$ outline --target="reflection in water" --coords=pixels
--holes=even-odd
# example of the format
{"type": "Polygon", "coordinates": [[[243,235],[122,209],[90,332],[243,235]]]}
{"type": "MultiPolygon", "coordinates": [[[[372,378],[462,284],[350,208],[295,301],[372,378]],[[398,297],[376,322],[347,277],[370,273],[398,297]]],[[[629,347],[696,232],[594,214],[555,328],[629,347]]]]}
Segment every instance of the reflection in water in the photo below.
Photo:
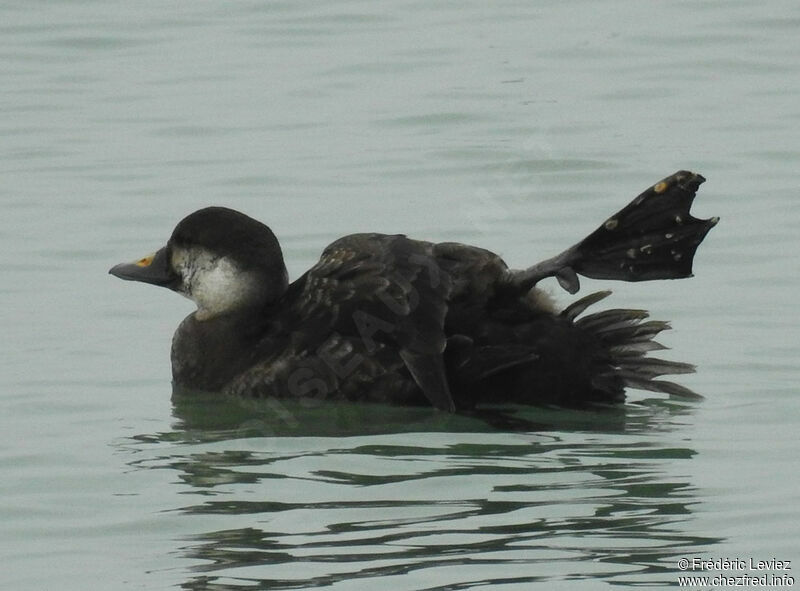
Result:
{"type": "MultiPolygon", "coordinates": [[[[452,432],[512,431],[588,430],[619,431],[625,429],[628,418],[626,409],[617,405],[595,406],[595,413],[557,408],[515,406],[485,407],[466,413],[452,414],[431,412],[430,407],[411,407],[312,400],[277,400],[230,399],[216,395],[176,392],[173,394],[174,414],[179,420],[174,432],[157,436],[174,440],[203,440],[279,436],[347,436],[426,431],[452,432]]],[[[686,407],[672,405],[672,412],[686,412],[686,407]]]]}
{"type": "Polygon", "coordinates": [[[676,560],[718,540],[692,534],[691,506],[698,501],[680,466],[695,454],[674,433],[688,409],[660,401],[598,411],[516,409],[480,417],[453,416],[427,410],[364,405],[272,407],[177,399],[174,412],[179,420],[173,432],[135,438],[146,458],[133,463],[139,468],[165,468],[176,471],[187,502],[178,511],[201,524],[201,531],[183,542],[183,553],[194,562],[184,589],[290,589],[371,583],[373,579],[402,574],[393,585],[401,589],[458,589],[486,585],[521,585],[541,581],[604,579],[619,584],[674,585],[676,560]],[[535,431],[498,431],[492,425],[505,420],[518,427],[530,422],[541,426],[535,431]]]}

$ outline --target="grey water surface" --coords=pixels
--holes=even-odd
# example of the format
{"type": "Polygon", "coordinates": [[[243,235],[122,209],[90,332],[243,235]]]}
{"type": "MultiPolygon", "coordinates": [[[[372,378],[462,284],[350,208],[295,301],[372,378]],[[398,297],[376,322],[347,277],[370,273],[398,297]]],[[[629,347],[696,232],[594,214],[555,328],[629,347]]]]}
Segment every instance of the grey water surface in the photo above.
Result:
{"type": "MultiPolygon", "coordinates": [[[[800,7],[795,1],[575,2],[153,2],[112,3],[77,1],[2,3],[0,18],[0,588],[17,590],[166,589],[504,590],[675,586],[682,574],[775,576],[800,573],[798,321],[800,190],[800,7]],[[185,214],[210,203],[234,207],[270,224],[282,242],[292,278],[304,272],[332,239],[356,231],[400,232],[431,240],[457,240],[492,249],[518,268],[551,256],[581,238],[653,182],[683,167],[707,176],[693,211],[722,220],[698,252],[694,279],[634,285],[584,280],[582,293],[613,287],[608,306],[646,308],[676,329],[663,338],[671,358],[696,363],[700,371],[680,380],[706,397],[692,404],[634,391],[625,405],[606,410],[519,409],[480,417],[450,416],[432,410],[350,405],[271,404],[170,397],[170,336],[191,304],[169,292],[109,277],[108,267],[155,251],[185,214]],[[787,570],[681,570],[680,558],[793,561],[787,570]]],[[[562,306],[575,299],[546,282],[562,306]]]]}

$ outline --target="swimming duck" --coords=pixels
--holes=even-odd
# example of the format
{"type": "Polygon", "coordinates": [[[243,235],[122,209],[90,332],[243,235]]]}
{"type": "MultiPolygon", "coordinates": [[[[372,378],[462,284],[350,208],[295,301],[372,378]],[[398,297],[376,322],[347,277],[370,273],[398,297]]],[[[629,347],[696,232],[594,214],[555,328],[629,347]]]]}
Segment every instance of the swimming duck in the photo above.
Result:
{"type": "Polygon", "coordinates": [[[116,277],[166,287],[193,300],[198,308],[179,324],[173,339],[171,357],[174,388],[255,397],[290,397],[379,402],[408,405],[429,405],[445,411],[469,410],[483,403],[555,404],[568,406],[622,401],[626,386],[686,397],[697,396],[682,386],[655,377],[695,371],[691,364],[648,358],[648,352],[664,348],[652,339],[669,324],[650,320],[644,310],[612,309],[585,315],[585,309],[609,295],[608,290],[588,295],[559,311],[536,283],[553,276],[565,290],[575,294],[580,287],[578,275],[600,279],[635,281],[691,277],[695,250],[719,218],[701,220],[690,216],[689,208],[704,177],[681,170],[650,187],[583,240],[557,256],[523,270],[511,270],[499,256],[487,250],[458,243],[431,243],[397,235],[370,233],[348,235],[330,244],[313,267],[290,284],[279,242],[269,227],[235,210],[222,207],[203,208],[180,220],[163,249],[134,262],[115,265],[109,272],[116,277]]]}

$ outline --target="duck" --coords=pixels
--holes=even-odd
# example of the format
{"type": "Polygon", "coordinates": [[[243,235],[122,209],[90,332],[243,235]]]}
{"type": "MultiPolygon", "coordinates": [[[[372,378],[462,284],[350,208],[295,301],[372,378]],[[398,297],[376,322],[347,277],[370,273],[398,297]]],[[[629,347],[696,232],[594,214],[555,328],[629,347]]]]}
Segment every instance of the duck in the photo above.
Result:
{"type": "Polygon", "coordinates": [[[659,377],[696,371],[692,364],[649,357],[650,352],[666,348],[653,339],[670,325],[650,318],[646,310],[613,308],[591,313],[585,311],[612,293],[607,290],[590,294],[560,309],[539,282],[551,276],[571,295],[580,291],[580,276],[603,280],[642,281],[691,277],[695,251],[719,218],[697,219],[689,211],[704,176],[681,170],[649,187],[580,242],[555,256],[523,269],[512,269],[495,252],[461,243],[416,240],[401,234],[360,233],[344,236],[325,247],[317,263],[290,283],[279,240],[268,226],[236,210],[218,206],[205,207],[182,218],[163,247],[143,258],[113,266],[108,273],[118,278],[164,287],[191,299],[197,308],[180,323],[172,339],[171,358],[173,389],[249,398],[288,398],[427,406],[446,412],[469,411],[482,405],[505,404],[576,406],[622,403],[627,388],[653,391],[684,398],[698,397],[690,389],[659,377]]]}

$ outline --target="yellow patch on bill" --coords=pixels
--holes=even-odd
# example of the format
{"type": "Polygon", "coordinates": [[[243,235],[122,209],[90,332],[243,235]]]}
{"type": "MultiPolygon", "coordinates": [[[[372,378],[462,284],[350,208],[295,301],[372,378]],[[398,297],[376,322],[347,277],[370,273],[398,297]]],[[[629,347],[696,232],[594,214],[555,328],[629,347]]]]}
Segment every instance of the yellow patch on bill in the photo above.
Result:
{"type": "Polygon", "coordinates": [[[145,267],[149,266],[152,262],[154,258],[155,254],[151,254],[142,258],[135,262],[135,266],[136,265],[140,267],[145,267]]]}

